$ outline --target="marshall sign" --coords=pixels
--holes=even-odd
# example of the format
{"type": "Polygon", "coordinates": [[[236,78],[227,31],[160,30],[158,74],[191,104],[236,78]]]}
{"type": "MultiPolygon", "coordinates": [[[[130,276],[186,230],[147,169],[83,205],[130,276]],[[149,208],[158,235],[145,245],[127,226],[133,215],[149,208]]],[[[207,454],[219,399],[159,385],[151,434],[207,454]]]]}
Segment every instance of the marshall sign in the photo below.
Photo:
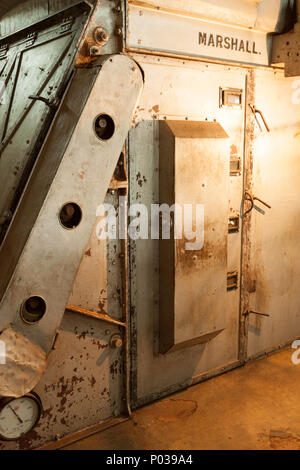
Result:
{"type": "Polygon", "coordinates": [[[233,51],[245,52],[251,54],[260,54],[262,53],[256,50],[256,42],[227,36],[225,37],[221,35],[217,34],[210,34],[199,32],[199,45],[210,46],[210,47],[221,48],[227,49],[233,51]]]}
{"type": "Polygon", "coordinates": [[[126,41],[128,49],[157,51],[175,55],[214,59],[229,62],[233,62],[269,66],[267,33],[241,27],[231,26],[173,13],[129,4],[128,27],[126,41]]]}

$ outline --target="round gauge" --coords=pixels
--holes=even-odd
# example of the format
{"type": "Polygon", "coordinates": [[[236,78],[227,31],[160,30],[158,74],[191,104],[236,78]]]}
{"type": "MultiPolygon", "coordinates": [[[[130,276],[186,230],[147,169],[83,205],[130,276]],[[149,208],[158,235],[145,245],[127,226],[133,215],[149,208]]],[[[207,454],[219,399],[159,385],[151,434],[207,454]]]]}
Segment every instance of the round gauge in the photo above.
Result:
{"type": "Polygon", "coordinates": [[[40,418],[42,407],[39,397],[35,393],[31,393],[19,398],[5,398],[0,401],[0,440],[18,440],[34,428],[38,422],[40,418]]]}

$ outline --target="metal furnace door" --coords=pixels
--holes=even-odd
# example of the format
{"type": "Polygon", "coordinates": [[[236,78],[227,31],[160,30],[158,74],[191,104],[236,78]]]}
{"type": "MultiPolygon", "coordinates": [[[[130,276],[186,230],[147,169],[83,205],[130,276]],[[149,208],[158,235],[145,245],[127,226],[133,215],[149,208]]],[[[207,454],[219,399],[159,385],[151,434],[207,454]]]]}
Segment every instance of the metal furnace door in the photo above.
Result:
{"type": "MultiPolygon", "coordinates": [[[[148,240],[144,235],[130,240],[130,291],[131,323],[132,395],[133,406],[138,406],[223,370],[227,370],[238,364],[240,289],[241,233],[240,215],[243,187],[243,167],[246,70],[168,58],[136,55],[135,58],[145,72],[145,87],[134,117],[135,128],[129,133],[129,196],[130,224],[142,228],[142,220],[146,212],[150,214],[152,205],[168,202],[169,207],[176,201],[182,203],[198,203],[204,205],[204,245],[197,251],[186,251],[181,255],[188,265],[188,272],[181,273],[180,260],[175,267],[173,254],[174,238],[169,245],[171,257],[165,264],[169,272],[165,278],[161,265],[168,248],[160,246],[162,241],[150,235],[152,222],[149,217],[148,240]],[[193,137],[193,126],[206,126],[210,128],[219,127],[230,138],[201,138],[201,133],[193,137]],[[162,129],[173,127],[168,139],[164,141],[162,129]],[[172,307],[177,292],[177,305],[174,318],[172,307]],[[169,301],[169,305],[162,306],[162,297],[169,301]],[[162,178],[162,170],[167,173],[167,183],[162,178]],[[184,292],[183,279],[190,292],[184,292]],[[162,285],[167,278],[170,287],[162,285]]],[[[175,240],[178,246],[184,240],[175,240]]],[[[169,240],[161,240],[168,245],[169,240]]]]}

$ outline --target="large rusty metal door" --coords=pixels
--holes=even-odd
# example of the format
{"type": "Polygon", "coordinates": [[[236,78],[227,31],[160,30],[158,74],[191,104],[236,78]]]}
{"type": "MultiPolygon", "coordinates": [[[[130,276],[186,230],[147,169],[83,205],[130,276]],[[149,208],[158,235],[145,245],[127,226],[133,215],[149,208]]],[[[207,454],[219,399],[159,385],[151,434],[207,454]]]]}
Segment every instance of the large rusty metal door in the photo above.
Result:
{"type": "Polygon", "coordinates": [[[150,236],[149,222],[149,238],[130,239],[130,275],[132,379],[132,405],[137,406],[201,380],[222,370],[227,370],[239,364],[239,327],[241,234],[240,213],[243,190],[243,166],[246,70],[159,57],[148,57],[136,55],[136,59],[142,67],[147,78],[144,91],[134,118],[136,126],[129,134],[129,206],[140,204],[130,222],[147,208],[150,215],[152,204],[191,204],[204,206],[204,243],[195,250],[187,251],[183,239],[158,240],[150,236]]]}
{"type": "Polygon", "coordinates": [[[258,71],[253,72],[249,90],[249,145],[246,160],[248,174],[245,179],[245,188],[248,192],[245,203],[245,211],[249,211],[244,218],[243,277],[242,313],[244,326],[241,330],[242,357],[253,357],[278,348],[290,342],[300,335],[299,319],[300,315],[299,307],[300,299],[299,283],[300,273],[299,242],[300,233],[299,220],[299,181],[300,177],[299,144],[300,128],[299,81],[284,77],[283,71],[258,71]],[[256,197],[252,210],[251,198],[256,197]],[[270,209],[264,203],[272,207],[270,209]]]}

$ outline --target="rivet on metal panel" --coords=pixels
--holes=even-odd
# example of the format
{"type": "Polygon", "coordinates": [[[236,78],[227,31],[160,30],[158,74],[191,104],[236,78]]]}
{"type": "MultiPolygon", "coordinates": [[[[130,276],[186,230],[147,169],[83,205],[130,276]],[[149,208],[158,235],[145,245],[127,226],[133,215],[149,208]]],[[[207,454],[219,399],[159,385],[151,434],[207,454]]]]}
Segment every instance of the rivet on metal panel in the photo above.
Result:
{"type": "Polygon", "coordinates": [[[99,46],[95,46],[95,45],[91,47],[90,50],[90,55],[93,56],[101,55],[101,50],[99,46]]]}

